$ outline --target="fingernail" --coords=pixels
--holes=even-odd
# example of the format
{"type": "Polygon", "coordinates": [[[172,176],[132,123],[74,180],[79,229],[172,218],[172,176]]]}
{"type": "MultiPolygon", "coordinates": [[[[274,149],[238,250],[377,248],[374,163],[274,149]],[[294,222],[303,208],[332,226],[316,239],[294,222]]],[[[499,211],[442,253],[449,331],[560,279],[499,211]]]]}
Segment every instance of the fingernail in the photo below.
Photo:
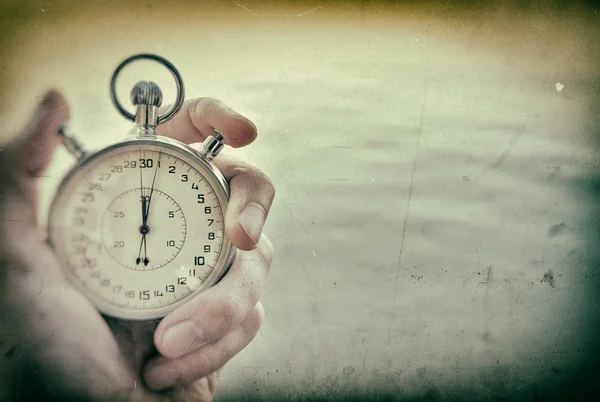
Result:
{"type": "Polygon", "coordinates": [[[263,229],[265,218],[265,213],[263,209],[259,206],[257,204],[251,203],[244,208],[239,217],[239,221],[247,235],[252,239],[254,243],[258,243],[263,229]]]}
{"type": "Polygon", "coordinates": [[[190,321],[184,321],[177,324],[166,330],[163,336],[163,346],[162,350],[166,355],[166,357],[173,358],[177,358],[189,353],[192,351],[195,345],[199,345],[202,341],[202,337],[197,327],[193,325],[190,321]]]}

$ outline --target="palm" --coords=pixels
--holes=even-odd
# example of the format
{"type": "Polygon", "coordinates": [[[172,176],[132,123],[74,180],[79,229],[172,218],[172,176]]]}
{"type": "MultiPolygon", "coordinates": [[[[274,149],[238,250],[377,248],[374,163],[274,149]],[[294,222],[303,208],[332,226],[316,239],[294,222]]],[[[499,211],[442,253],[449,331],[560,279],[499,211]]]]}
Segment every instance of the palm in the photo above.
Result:
{"type": "MultiPolygon", "coordinates": [[[[15,300],[20,300],[18,308],[23,308],[21,325],[30,335],[27,347],[36,361],[27,362],[37,367],[37,379],[33,373],[28,373],[29,380],[44,388],[57,384],[67,385],[74,378],[80,378],[84,372],[92,383],[101,381],[110,384],[114,373],[136,379],[142,365],[142,349],[149,350],[152,344],[148,343],[132,342],[132,332],[124,331],[125,327],[113,322],[114,332],[87,299],[67,282],[57,260],[48,245],[41,243],[28,245],[28,249],[33,250],[44,256],[45,266],[28,266],[28,261],[24,261],[22,269],[30,273],[13,278],[11,286],[20,293],[15,300]],[[47,377],[45,373],[52,373],[52,378],[47,377]],[[56,346],[47,349],[48,345],[56,346]]],[[[91,390],[92,393],[100,390],[91,390]]]]}
{"type": "Polygon", "coordinates": [[[43,255],[46,262],[41,271],[39,266],[23,268],[30,273],[26,275],[19,274],[11,279],[11,286],[20,292],[17,305],[11,307],[23,309],[21,326],[29,333],[27,348],[30,355],[36,356],[34,361],[27,362],[30,367],[35,367],[35,371],[29,370],[23,378],[33,386],[20,388],[41,394],[21,394],[22,400],[42,400],[35,397],[52,393],[51,389],[59,387],[61,394],[73,387],[73,379],[82,379],[81,383],[86,385],[83,390],[73,389],[74,394],[89,393],[89,399],[120,396],[129,401],[131,389],[144,401],[161,400],[186,400],[194,394],[195,399],[204,394],[208,399],[212,394],[207,381],[198,383],[193,389],[181,390],[171,395],[154,395],[146,389],[141,378],[143,364],[154,354],[153,335],[158,322],[131,322],[103,317],[86,298],[67,281],[58,262],[49,246],[42,242],[28,245],[29,250],[40,250],[38,255],[43,255]]]}

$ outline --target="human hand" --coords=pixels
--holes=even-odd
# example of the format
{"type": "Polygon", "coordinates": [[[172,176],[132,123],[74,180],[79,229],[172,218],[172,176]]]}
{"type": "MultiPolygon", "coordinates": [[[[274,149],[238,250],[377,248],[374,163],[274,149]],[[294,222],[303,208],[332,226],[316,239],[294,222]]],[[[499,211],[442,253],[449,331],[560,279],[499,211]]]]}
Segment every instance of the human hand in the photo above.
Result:
{"type": "MultiPolygon", "coordinates": [[[[0,351],[5,357],[0,364],[0,395],[10,400],[71,400],[164,401],[211,400],[214,396],[219,369],[249,343],[258,332],[264,313],[258,297],[270,265],[273,252],[271,243],[261,231],[274,196],[274,188],[269,178],[254,166],[231,156],[221,155],[214,161],[230,183],[230,200],[225,219],[225,230],[238,251],[235,261],[224,278],[216,285],[183,305],[158,322],[129,322],[101,316],[86,298],[69,284],[54,253],[40,234],[36,218],[37,204],[36,177],[43,173],[59,140],[58,129],[68,118],[68,105],[59,93],[50,92],[43,100],[28,126],[0,153],[0,341],[0,351]]],[[[157,129],[158,133],[191,144],[200,142],[215,128],[223,135],[225,143],[234,147],[246,146],[256,138],[256,128],[251,122],[214,99],[202,98],[189,101],[175,118],[157,129]]]]}

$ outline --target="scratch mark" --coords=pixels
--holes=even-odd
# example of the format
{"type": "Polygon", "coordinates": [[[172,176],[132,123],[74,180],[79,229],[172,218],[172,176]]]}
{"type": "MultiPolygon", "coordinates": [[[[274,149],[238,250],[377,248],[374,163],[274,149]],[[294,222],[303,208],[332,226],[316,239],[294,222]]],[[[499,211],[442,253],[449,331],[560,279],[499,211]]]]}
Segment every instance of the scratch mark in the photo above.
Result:
{"type": "Polygon", "coordinates": [[[319,9],[323,9],[321,8],[323,7],[319,6],[314,8],[313,9],[303,13],[297,15],[297,17],[301,17],[308,14],[313,12],[319,9]]]}
{"type": "MultiPolygon", "coordinates": [[[[423,100],[421,111],[419,124],[417,132],[417,139],[415,147],[415,152],[411,175],[411,181],[407,201],[406,212],[404,220],[401,241],[396,274],[394,285],[394,290],[392,303],[392,307],[395,306],[395,302],[397,295],[398,282],[402,260],[403,250],[406,235],[407,223],[409,218],[410,206],[414,184],[418,161],[420,141],[422,136],[424,116],[425,109],[429,87],[429,81],[427,71],[425,77],[425,84],[423,100]]],[[[388,330],[388,345],[391,345],[391,338],[392,326],[394,315],[391,315],[388,330]]]]}
{"type": "Polygon", "coordinates": [[[561,168],[559,167],[561,166],[554,166],[550,168],[553,169],[549,176],[548,175],[547,181],[549,182],[553,180],[559,173],[561,168]]]}
{"type": "Polygon", "coordinates": [[[491,166],[493,168],[499,168],[508,157],[512,151],[513,148],[516,143],[525,130],[526,126],[521,124],[518,128],[515,134],[511,138],[507,147],[501,155],[491,166]]]}
{"type": "Polygon", "coordinates": [[[247,11],[256,16],[262,19],[262,20],[266,20],[267,19],[253,11],[237,2],[233,1],[232,2],[232,3],[247,11]]]}
{"type": "Polygon", "coordinates": [[[493,266],[491,265],[486,268],[488,269],[485,283],[486,287],[485,286],[484,301],[484,306],[486,306],[487,305],[489,289],[493,278],[493,266]]]}
{"type": "Polygon", "coordinates": [[[554,348],[552,352],[553,354],[556,353],[561,335],[568,320],[576,299],[578,297],[581,287],[578,287],[576,292],[572,300],[568,311],[563,322],[560,330],[557,337],[554,348]]]}
{"type": "Polygon", "coordinates": [[[594,222],[595,218],[597,217],[593,213],[587,223],[587,252],[588,262],[591,264],[593,260],[592,258],[591,239],[591,235],[590,231],[591,223],[594,222]]]}
{"type": "Polygon", "coordinates": [[[552,291],[557,292],[566,290],[580,285],[589,278],[587,275],[585,276],[576,282],[571,285],[561,288],[555,289],[551,289],[548,291],[552,291]]]}
{"type": "Polygon", "coordinates": [[[519,181],[518,176],[516,180],[519,188],[522,201],[522,206],[524,211],[525,219],[525,239],[524,250],[526,254],[527,252],[528,238],[528,214],[526,205],[522,188],[519,181]]]}

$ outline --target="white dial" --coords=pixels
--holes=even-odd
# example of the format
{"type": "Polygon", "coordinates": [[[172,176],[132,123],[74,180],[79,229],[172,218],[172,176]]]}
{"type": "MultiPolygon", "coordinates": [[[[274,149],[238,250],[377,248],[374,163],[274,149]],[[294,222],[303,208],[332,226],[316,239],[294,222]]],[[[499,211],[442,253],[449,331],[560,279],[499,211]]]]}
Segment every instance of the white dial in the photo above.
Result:
{"type": "Polygon", "coordinates": [[[172,141],[132,140],[105,149],[81,163],[67,178],[61,187],[52,208],[49,228],[50,240],[73,283],[86,293],[102,312],[123,318],[142,319],[162,316],[192,295],[213,285],[227,267],[232,248],[224,233],[224,212],[227,201],[227,191],[222,179],[203,161],[172,141]]]}

